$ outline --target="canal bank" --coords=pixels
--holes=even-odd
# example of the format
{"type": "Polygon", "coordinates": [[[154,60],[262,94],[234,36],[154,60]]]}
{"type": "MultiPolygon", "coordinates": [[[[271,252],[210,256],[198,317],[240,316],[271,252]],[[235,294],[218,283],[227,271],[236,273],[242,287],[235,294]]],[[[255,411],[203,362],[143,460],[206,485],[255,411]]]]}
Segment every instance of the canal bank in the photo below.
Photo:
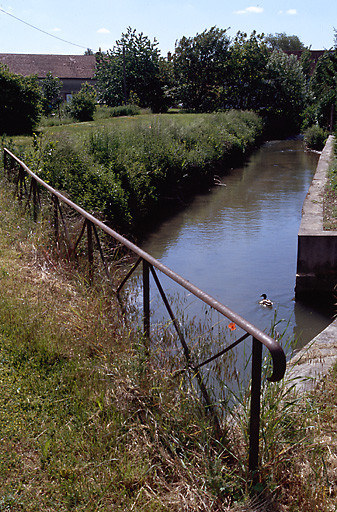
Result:
{"type": "Polygon", "coordinates": [[[297,269],[295,293],[296,300],[308,302],[333,304],[336,300],[334,293],[337,280],[337,231],[327,231],[323,229],[323,201],[325,188],[328,177],[328,171],[332,161],[334,152],[334,137],[330,136],[319,159],[316,171],[303,205],[301,222],[298,237],[297,269]]]}
{"type": "MultiPolygon", "coordinates": [[[[302,219],[298,236],[298,257],[296,281],[296,298],[300,300],[316,300],[329,304],[336,302],[335,289],[337,278],[337,231],[323,231],[323,203],[325,188],[328,178],[328,171],[334,156],[334,137],[330,136],[320,157],[314,177],[303,205],[302,219]]],[[[295,383],[297,391],[308,391],[314,388],[319,380],[327,374],[337,361],[337,318],[331,324],[320,333],[294,356],[289,363],[289,370],[287,374],[287,379],[295,383]]]]}

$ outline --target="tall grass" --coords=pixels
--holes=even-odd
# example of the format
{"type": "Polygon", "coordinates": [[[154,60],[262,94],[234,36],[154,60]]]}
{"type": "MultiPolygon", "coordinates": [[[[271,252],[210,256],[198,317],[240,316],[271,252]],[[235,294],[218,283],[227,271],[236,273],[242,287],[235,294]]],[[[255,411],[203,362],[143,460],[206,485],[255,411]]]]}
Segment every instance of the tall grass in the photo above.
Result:
{"type": "MultiPolygon", "coordinates": [[[[224,435],[221,440],[215,437],[211,422],[205,414],[191,377],[186,370],[177,345],[170,358],[168,335],[163,332],[151,347],[134,328],[125,326],[113,297],[91,289],[74,267],[68,268],[52,257],[46,234],[48,223],[41,218],[36,226],[15,207],[7,188],[0,186],[0,319],[1,331],[0,368],[2,384],[0,415],[2,434],[0,446],[1,466],[0,509],[33,511],[62,510],[210,511],[291,510],[328,511],[333,497],[333,474],[328,463],[328,450],[322,442],[323,429],[320,418],[326,417],[330,430],[333,426],[335,393],[331,388],[329,402],[320,403],[317,397],[299,397],[287,382],[272,384],[263,379],[261,446],[262,467],[259,481],[251,488],[247,468],[249,388],[241,387],[237,395],[241,404],[232,414],[234,421],[222,421],[224,435]]],[[[193,345],[192,354],[197,362],[213,353],[232,337],[228,325],[219,324],[218,318],[207,313],[204,326],[185,316],[183,326],[193,345]]],[[[219,361],[207,374],[216,400],[216,381],[227,384],[233,360],[227,368],[219,361]]],[[[225,412],[228,400],[217,395],[217,406],[225,412]]],[[[269,361],[265,360],[264,377],[269,373],[269,361]]]]}
{"type": "MultiPolygon", "coordinates": [[[[210,183],[215,169],[224,168],[241,160],[254,145],[262,132],[262,121],[252,112],[229,112],[225,113],[202,115],[164,115],[140,116],[130,122],[110,124],[102,128],[79,131],[77,136],[65,127],[62,131],[55,132],[56,136],[46,138],[41,163],[41,177],[56,187],[67,192],[75,201],[80,203],[86,208],[98,212],[107,220],[119,228],[128,231],[137,231],[140,225],[168,210],[173,210],[188,199],[194,191],[205,187],[205,183],[210,183]]],[[[24,158],[34,160],[35,156],[26,154],[24,158]]]]}

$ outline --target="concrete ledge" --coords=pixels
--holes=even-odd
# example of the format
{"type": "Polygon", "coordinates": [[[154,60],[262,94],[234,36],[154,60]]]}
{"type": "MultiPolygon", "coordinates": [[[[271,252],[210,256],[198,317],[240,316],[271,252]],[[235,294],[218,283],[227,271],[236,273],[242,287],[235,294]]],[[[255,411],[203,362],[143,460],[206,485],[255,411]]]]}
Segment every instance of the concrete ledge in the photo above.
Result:
{"type": "Polygon", "coordinates": [[[304,392],[312,390],[320,379],[327,374],[329,370],[333,367],[337,360],[337,320],[335,320],[292,358],[288,364],[288,369],[286,375],[288,385],[294,385],[297,392],[304,392]]]}
{"type": "Polygon", "coordinates": [[[316,172],[303,205],[301,223],[298,236],[298,245],[297,268],[295,295],[297,300],[312,300],[316,298],[328,303],[334,302],[334,291],[337,280],[337,231],[323,231],[323,203],[324,191],[328,176],[328,171],[334,156],[334,137],[330,136],[320,157],[316,172]]]}

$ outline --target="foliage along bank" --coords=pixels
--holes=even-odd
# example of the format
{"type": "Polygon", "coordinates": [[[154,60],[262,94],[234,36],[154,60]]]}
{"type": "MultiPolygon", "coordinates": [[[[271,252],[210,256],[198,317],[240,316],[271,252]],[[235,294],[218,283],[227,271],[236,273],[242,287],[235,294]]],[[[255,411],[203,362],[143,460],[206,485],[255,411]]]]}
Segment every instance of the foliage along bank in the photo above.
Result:
{"type": "Polygon", "coordinates": [[[33,152],[24,156],[29,166],[38,169],[42,178],[54,187],[69,194],[72,199],[125,233],[136,233],[156,216],[175,210],[180,205],[186,202],[194,191],[204,189],[212,180],[213,173],[243,159],[256,144],[262,134],[263,124],[261,119],[253,112],[230,111],[226,113],[202,114],[138,116],[123,123],[112,122],[100,130],[96,128],[76,140],[65,127],[56,138],[36,139],[33,152]]]}

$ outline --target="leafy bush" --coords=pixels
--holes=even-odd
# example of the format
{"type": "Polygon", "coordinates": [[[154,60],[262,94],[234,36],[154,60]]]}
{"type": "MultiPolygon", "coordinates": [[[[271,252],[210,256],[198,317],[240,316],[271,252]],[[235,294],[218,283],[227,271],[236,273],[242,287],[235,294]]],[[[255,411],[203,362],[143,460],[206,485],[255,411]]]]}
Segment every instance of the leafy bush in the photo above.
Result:
{"type": "Polygon", "coordinates": [[[0,133],[13,134],[31,133],[39,120],[41,111],[41,89],[37,77],[33,76],[23,77],[10,72],[6,67],[0,65],[0,133]]]}
{"type": "Polygon", "coordinates": [[[317,125],[313,125],[307,129],[304,133],[304,139],[305,145],[309,148],[314,150],[321,151],[325,144],[326,140],[328,136],[328,132],[319,126],[317,125]]]}
{"type": "Polygon", "coordinates": [[[91,212],[102,214],[117,225],[122,228],[130,221],[126,194],[121,185],[120,179],[112,173],[108,173],[104,167],[93,162],[89,155],[75,148],[70,140],[62,138],[56,142],[52,141],[47,143],[44,148],[43,162],[42,169],[39,174],[43,180],[59,190],[69,193],[74,201],[91,212]]]}
{"type": "Polygon", "coordinates": [[[93,116],[96,109],[96,92],[94,87],[87,83],[84,83],[81,87],[80,91],[74,94],[71,101],[69,105],[69,111],[72,116],[81,122],[85,121],[89,121],[93,120],[93,116]]]}
{"type": "Polygon", "coordinates": [[[141,111],[140,107],[136,105],[129,104],[127,105],[123,105],[116,107],[112,107],[110,110],[110,116],[113,117],[128,116],[139,115],[141,111]]]}

